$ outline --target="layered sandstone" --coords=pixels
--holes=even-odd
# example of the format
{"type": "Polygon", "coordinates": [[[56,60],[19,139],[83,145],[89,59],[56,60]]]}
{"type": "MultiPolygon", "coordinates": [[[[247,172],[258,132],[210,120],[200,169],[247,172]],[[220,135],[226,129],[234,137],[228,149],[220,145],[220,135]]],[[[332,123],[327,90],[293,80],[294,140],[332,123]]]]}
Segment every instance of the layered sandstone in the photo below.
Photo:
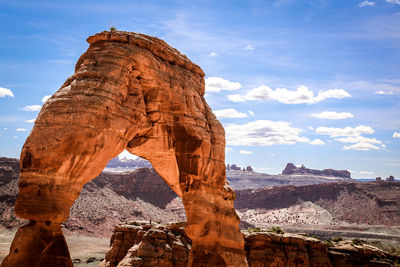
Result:
{"type": "MultiPolygon", "coordinates": [[[[334,221],[361,224],[396,226],[400,225],[400,182],[386,183],[388,182],[379,183],[375,182],[363,183],[328,183],[315,185],[297,186],[287,186],[268,188],[261,188],[254,190],[240,190],[236,191],[237,195],[235,202],[235,208],[240,212],[244,214],[250,210],[256,211],[259,216],[270,211],[291,208],[301,203],[308,202],[325,210],[334,221]]],[[[282,226],[285,222],[289,223],[289,218],[285,217],[281,220],[271,222],[282,226]]],[[[256,215],[253,219],[242,216],[242,220],[252,223],[259,221],[256,215]]],[[[304,224],[304,222],[296,219],[291,224],[304,224]]],[[[265,217],[262,217],[261,221],[266,222],[265,217]]],[[[271,214],[270,219],[273,219],[271,214]]]]}
{"type": "Polygon", "coordinates": [[[309,174],[316,175],[331,176],[336,177],[351,178],[351,175],[349,171],[345,170],[323,169],[325,170],[315,170],[307,168],[303,165],[301,167],[297,167],[292,163],[288,163],[284,170],[282,172],[283,175],[288,174],[309,174]]]}
{"type": "MultiPolygon", "coordinates": [[[[250,232],[244,231],[246,255],[249,266],[254,267],[271,267],[282,266],[315,267],[324,266],[328,267],[339,266],[347,267],[364,266],[392,266],[400,261],[400,257],[391,255],[371,246],[349,242],[331,243],[324,243],[314,238],[291,234],[279,234],[268,232],[250,232]]],[[[142,222],[133,222],[125,225],[117,225],[111,239],[110,246],[104,260],[100,266],[104,267],[125,266],[184,266],[191,248],[191,244],[184,231],[184,223],[166,225],[154,224],[150,225],[142,222]]],[[[212,266],[223,266],[218,262],[214,262],[212,266]]]]}
{"type": "Polygon", "coordinates": [[[149,161],[164,180],[182,199],[188,222],[185,231],[192,241],[192,248],[189,255],[189,265],[207,265],[217,260],[227,266],[246,266],[243,238],[239,231],[239,219],[233,207],[235,194],[226,183],[224,157],[225,141],[223,128],[204,99],[204,74],[201,68],[159,39],[136,33],[114,31],[100,33],[88,38],[90,46],[77,62],[75,72],[44,105],[21,152],[21,174],[19,182],[19,194],[15,208],[17,215],[39,225],[50,223],[51,227],[42,227],[38,230],[24,230],[24,235],[16,234],[13,245],[20,253],[11,252],[1,265],[6,266],[34,266],[43,256],[64,259],[67,266],[71,261],[65,257],[68,251],[66,246],[55,254],[47,254],[46,249],[30,250],[31,245],[40,248],[41,240],[36,237],[38,231],[50,238],[49,242],[56,242],[51,238],[59,238],[58,226],[67,219],[70,207],[78,196],[84,184],[99,175],[109,161],[125,149],[149,161]]]}
{"type": "Polygon", "coordinates": [[[99,265],[102,267],[125,266],[165,266],[186,267],[188,259],[189,252],[191,248],[191,241],[185,233],[184,229],[185,223],[176,223],[168,225],[162,225],[155,222],[151,225],[144,222],[131,222],[133,223],[116,226],[110,242],[110,247],[106,254],[104,261],[99,265]]]}

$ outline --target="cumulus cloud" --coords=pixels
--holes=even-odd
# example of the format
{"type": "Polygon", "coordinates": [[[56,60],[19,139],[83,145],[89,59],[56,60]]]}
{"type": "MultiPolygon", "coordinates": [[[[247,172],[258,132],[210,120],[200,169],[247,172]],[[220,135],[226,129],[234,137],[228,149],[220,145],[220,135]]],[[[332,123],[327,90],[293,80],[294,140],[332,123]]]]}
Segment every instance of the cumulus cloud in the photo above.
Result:
{"type": "Polygon", "coordinates": [[[0,87],[0,98],[7,96],[14,97],[14,96],[11,90],[6,88],[0,87]]]}
{"type": "Polygon", "coordinates": [[[343,147],[344,150],[351,150],[366,151],[374,149],[380,149],[379,147],[374,145],[370,143],[357,143],[357,144],[346,146],[343,147]]]}
{"type": "Polygon", "coordinates": [[[387,3],[398,4],[400,5],[400,0],[386,0],[387,3]]]}
{"type": "Polygon", "coordinates": [[[256,115],[255,114],[253,111],[249,110],[248,113],[252,116],[256,115]]]}
{"type": "Polygon", "coordinates": [[[392,95],[395,93],[391,91],[386,91],[380,90],[375,92],[374,93],[374,94],[381,95],[392,95]]]}
{"type": "Polygon", "coordinates": [[[355,116],[351,113],[347,112],[337,112],[329,111],[325,111],[320,113],[315,114],[311,114],[311,116],[316,118],[323,119],[327,119],[336,120],[343,119],[352,118],[355,116]]]}
{"type": "Polygon", "coordinates": [[[359,7],[374,6],[375,4],[376,3],[366,0],[362,2],[359,4],[359,7]]]}
{"type": "Polygon", "coordinates": [[[235,109],[231,108],[229,109],[215,110],[214,113],[219,119],[224,118],[243,118],[248,117],[248,115],[244,113],[239,112],[235,109]]]}
{"type": "Polygon", "coordinates": [[[38,111],[40,110],[42,106],[40,105],[28,105],[24,107],[23,106],[22,110],[27,111],[38,111]]]}
{"type": "Polygon", "coordinates": [[[33,119],[25,120],[26,123],[34,123],[36,119],[36,118],[33,119]]]}
{"type": "Polygon", "coordinates": [[[316,139],[312,141],[309,143],[312,145],[323,145],[326,143],[320,139],[316,139]]]}
{"type": "Polygon", "coordinates": [[[215,52],[211,52],[210,55],[212,57],[216,57],[217,55],[217,53],[215,52]]]}
{"type": "Polygon", "coordinates": [[[241,149],[239,153],[242,154],[248,155],[254,153],[252,151],[242,150],[241,149]]]}
{"type": "Polygon", "coordinates": [[[241,95],[237,94],[228,96],[229,100],[233,102],[242,102],[251,100],[256,101],[263,101],[274,100],[282,103],[289,104],[314,104],[329,98],[341,99],[352,96],[348,92],[342,89],[333,89],[319,92],[318,95],[314,95],[314,92],[309,89],[305,86],[301,86],[294,90],[289,90],[285,88],[278,88],[274,90],[268,86],[263,85],[249,91],[246,95],[241,95]]]}
{"type": "Polygon", "coordinates": [[[245,50],[254,50],[255,46],[250,44],[248,44],[245,48],[245,50]]]}
{"type": "Polygon", "coordinates": [[[44,103],[52,96],[50,95],[46,95],[42,98],[41,102],[42,100],[42,103],[44,103]]]}
{"type": "Polygon", "coordinates": [[[370,138],[362,136],[349,136],[347,137],[335,138],[335,140],[344,143],[367,143],[376,144],[380,144],[384,143],[382,141],[375,138],[370,138]]]}
{"type": "Polygon", "coordinates": [[[373,134],[374,130],[370,127],[368,126],[360,125],[354,128],[350,127],[341,128],[325,127],[319,127],[316,129],[316,133],[326,135],[328,135],[332,137],[349,136],[358,136],[362,134],[373,134]]]}
{"type": "Polygon", "coordinates": [[[206,92],[220,92],[221,90],[225,90],[230,91],[239,89],[243,86],[240,83],[236,82],[232,82],[224,79],[220,77],[209,77],[205,79],[205,86],[206,92]]]}
{"type": "Polygon", "coordinates": [[[400,133],[398,132],[394,132],[392,137],[395,138],[400,138],[400,133]]]}
{"type": "Polygon", "coordinates": [[[382,141],[375,138],[370,138],[361,135],[366,134],[373,134],[374,130],[368,126],[360,125],[356,127],[335,128],[331,127],[319,127],[316,129],[316,133],[326,135],[333,137],[337,141],[343,143],[349,143],[353,145],[346,145],[342,148],[345,150],[352,150],[367,151],[373,149],[377,149],[385,148],[382,141]],[[378,146],[376,145],[381,145],[381,148],[378,146]]]}
{"type": "Polygon", "coordinates": [[[24,128],[19,128],[15,130],[18,132],[25,132],[28,130],[24,128]]]}
{"type": "Polygon", "coordinates": [[[311,141],[306,137],[300,136],[302,129],[290,126],[292,123],[281,121],[257,120],[244,124],[230,124],[225,127],[227,144],[234,146],[242,145],[243,146],[266,146],[280,144],[291,145],[299,142],[308,143],[311,141]]]}

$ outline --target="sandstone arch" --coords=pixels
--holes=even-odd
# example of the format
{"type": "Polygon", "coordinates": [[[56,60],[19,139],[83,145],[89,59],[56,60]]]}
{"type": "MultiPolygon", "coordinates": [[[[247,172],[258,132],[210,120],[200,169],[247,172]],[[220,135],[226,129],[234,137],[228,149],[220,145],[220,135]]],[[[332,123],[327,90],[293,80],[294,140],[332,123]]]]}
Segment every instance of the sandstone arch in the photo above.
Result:
{"type": "Polygon", "coordinates": [[[114,31],[100,33],[88,38],[90,46],[77,62],[75,72],[44,105],[21,152],[21,175],[19,183],[20,193],[16,203],[17,216],[30,220],[29,224],[20,228],[16,234],[8,256],[1,266],[71,266],[68,249],[59,224],[67,219],[71,205],[78,196],[83,185],[101,172],[109,160],[125,149],[150,161],[160,175],[182,199],[186,210],[187,224],[186,231],[193,243],[189,262],[190,266],[210,266],[216,259],[227,266],[246,266],[243,237],[239,230],[239,219],[233,207],[234,193],[226,184],[224,158],[225,141],[223,129],[204,99],[204,72],[184,56],[161,40],[145,35],[127,32],[114,31]]]}

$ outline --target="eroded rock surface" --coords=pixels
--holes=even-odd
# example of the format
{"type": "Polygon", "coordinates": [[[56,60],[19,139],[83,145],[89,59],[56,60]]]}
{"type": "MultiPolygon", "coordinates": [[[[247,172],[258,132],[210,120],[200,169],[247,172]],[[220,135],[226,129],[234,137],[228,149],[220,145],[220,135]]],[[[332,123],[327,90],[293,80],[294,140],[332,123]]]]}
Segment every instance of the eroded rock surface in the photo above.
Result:
{"type": "MultiPolygon", "coordinates": [[[[400,182],[384,183],[369,182],[368,183],[336,183],[301,186],[297,187],[293,186],[287,186],[268,188],[261,188],[253,190],[238,190],[235,205],[236,209],[243,214],[251,210],[257,211],[258,214],[267,213],[267,211],[291,208],[303,202],[310,202],[327,211],[334,220],[338,222],[344,222],[360,224],[396,226],[400,225],[400,182]]],[[[281,220],[272,221],[272,223],[283,225],[285,221],[289,224],[289,218],[281,220]]],[[[242,220],[246,220],[250,223],[254,223],[258,218],[249,219],[242,215],[242,220]]],[[[296,218],[291,224],[305,224],[296,218]]],[[[259,221],[266,222],[266,219],[261,219],[259,221]]]]}
{"type": "MultiPolygon", "coordinates": [[[[186,210],[187,224],[185,231],[192,241],[192,248],[189,255],[189,265],[205,265],[218,259],[224,266],[247,266],[244,251],[244,241],[239,229],[239,219],[233,207],[235,193],[226,185],[224,156],[225,142],[224,131],[204,99],[204,74],[201,68],[159,39],[136,33],[114,31],[100,33],[88,38],[90,46],[77,62],[75,72],[44,105],[21,152],[21,174],[19,182],[20,193],[16,202],[15,211],[18,216],[41,224],[49,221],[51,225],[58,225],[67,219],[71,205],[78,196],[83,185],[100,174],[108,162],[125,149],[151,162],[154,168],[172,189],[181,197],[186,210]]],[[[34,232],[28,230],[24,236],[16,234],[13,245],[27,254],[10,253],[1,266],[14,266],[15,261],[21,266],[35,266],[36,258],[48,254],[43,250],[28,251],[32,243],[24,241],[33,239],[34,232]]],[[[51,236],[57,236],[56,228],[40,228],[51,236]]]]}
{"type": "MultiPolygon", "coordinates": [[[[366,266],[392,266],[400,261],[400,257],[389,254],[371,246],[360,244],[354,244],[348,241],[327,244],[314,238],[293,234],[279,234],[268,232],[250,232],[244,231],[246,255],[249,267],[274,267],[278,266],[309,267],[317,267],[324,266],[328,267],[341,266],[345,267],[366,266]]],[[[154,224],[150,225],[142,222],[133,222],[129,224],[116,226],[109,249],[104,260],[100,266],[104,267],[125,266],[135,267],[142,266],[186,266],[185,260],[190,252],[190,241],[184,233],[184,223],[166,225],[154,224]]],[[[216,260],[212,266],[221,266],[216,260]]]]}
{"type": "Polygon", "coordinates": [[[132,222],[131,224],[117,225],[112,236],[109,249],[100,267],[126,266],[170,266],[183,267],[187,266],[188,257],[191,246],[191,241],[187,236],[184,230],[185,223],[176,223],[168,225],[162,225],[155,222],[151,225],[144,222],[132,222]]]}

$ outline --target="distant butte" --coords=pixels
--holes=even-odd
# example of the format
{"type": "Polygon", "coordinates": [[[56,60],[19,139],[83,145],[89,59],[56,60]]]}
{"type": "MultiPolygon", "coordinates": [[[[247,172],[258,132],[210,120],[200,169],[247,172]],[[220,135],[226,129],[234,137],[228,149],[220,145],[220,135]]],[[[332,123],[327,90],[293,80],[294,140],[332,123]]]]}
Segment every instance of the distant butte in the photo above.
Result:
{"type": "Polygon", "coordinates": [[[309,174],[325,176],[340,177],[347,178],[351,178],[351,175],[349,171],[345,170],[336,170],[332,169],[316,170],[306,168],[303,164],[301,167],[297,167],[292,163],[288,163],[285,168],[282,172],[283,175],[298,174],[309,174]]]}

